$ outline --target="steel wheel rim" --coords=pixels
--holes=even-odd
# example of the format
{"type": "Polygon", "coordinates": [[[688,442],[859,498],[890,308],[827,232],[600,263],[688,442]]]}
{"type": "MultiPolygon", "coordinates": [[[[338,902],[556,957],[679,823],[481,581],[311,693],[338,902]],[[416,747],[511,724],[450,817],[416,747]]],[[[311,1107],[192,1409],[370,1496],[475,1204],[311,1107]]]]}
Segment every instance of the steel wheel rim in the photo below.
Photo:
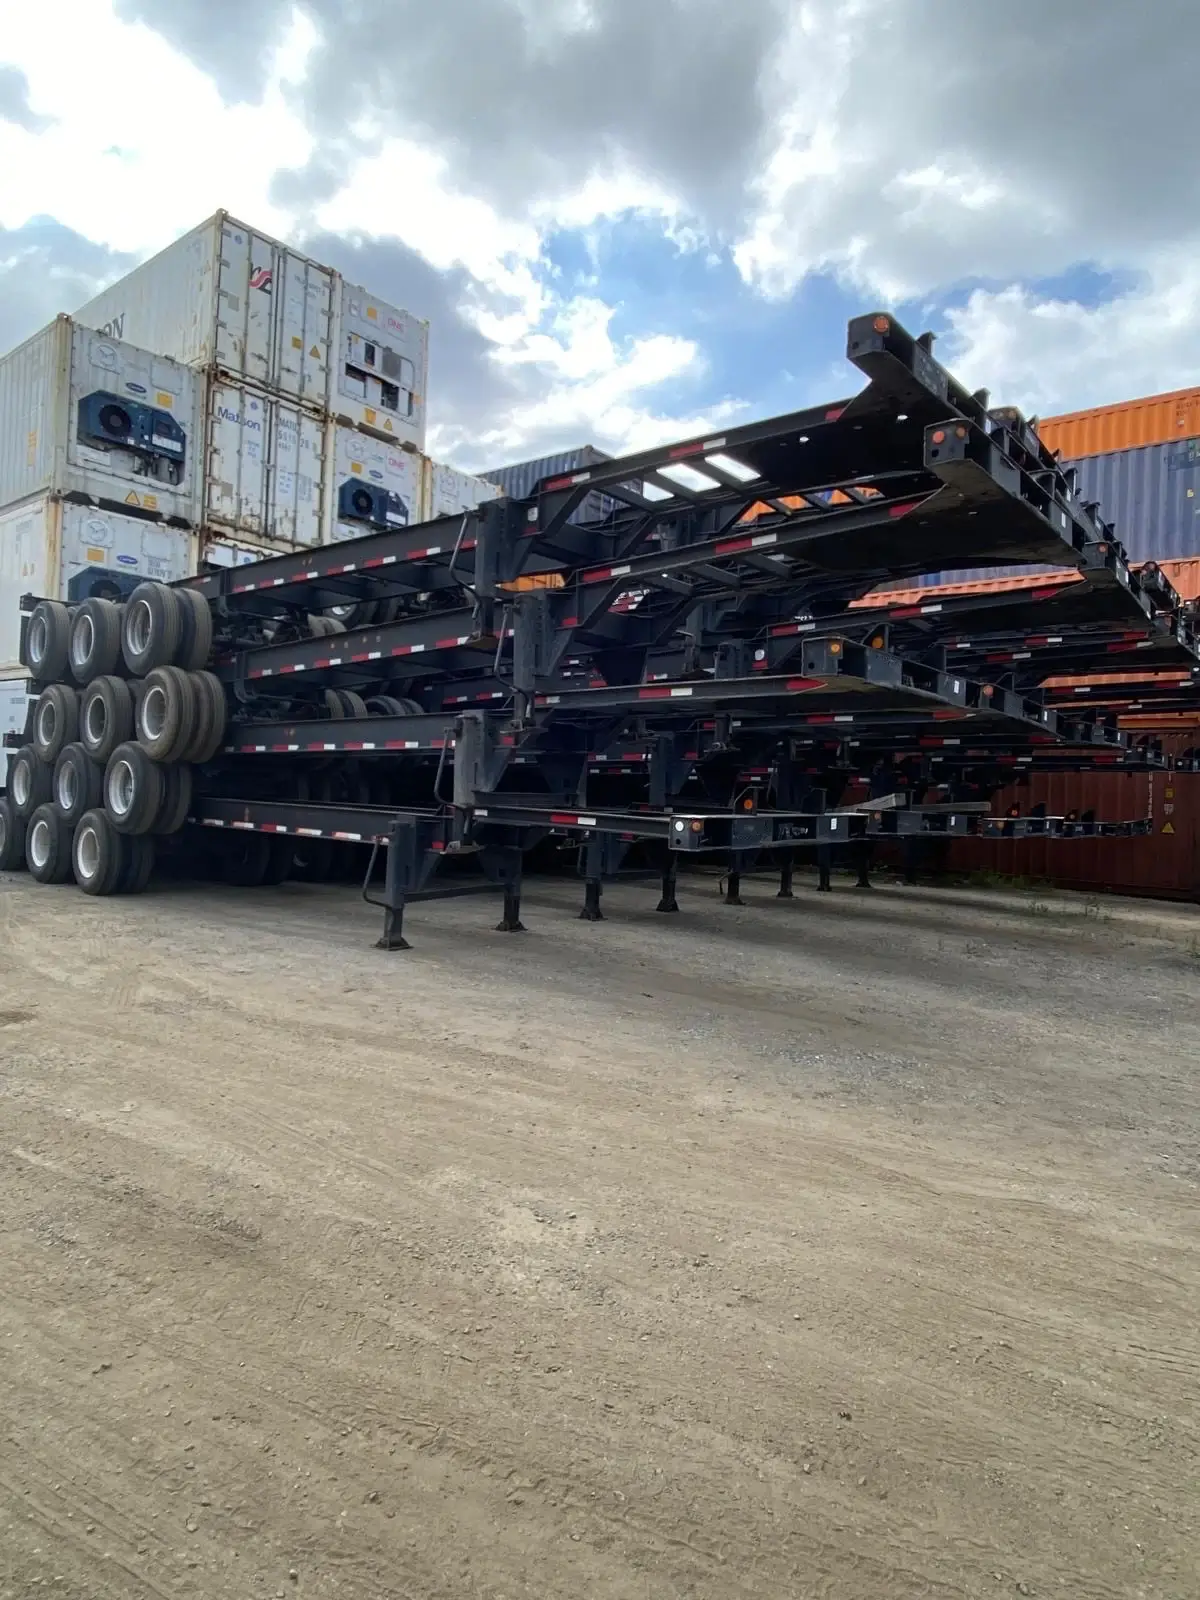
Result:
{"type": "Polygon", "coordinates": [[[98,747],[104,737],[107,727],[107,710],[103,701],[99,695],[95,695],[88,701],[84,714],[84,728],[88,738],[94,746],[98,747]]]}
{"type": "Polygon", "coordinates": [[[48,747],[53,740],[56,730],[57,714],[53,702],[47,699],[40,702],[37,711],[37,737],[42,744],[48,747]]]}
{"type": "Polygon", "coordinates": [[[31,864],[40,871],[49,864],[52,843],[49,825],[44,818],[39,818],[30,829],[28,847],[31,864]]]}
{"type": "Polygon", "coordinates": [[[129,642],[134,653],[140,656],[148,650],[153,631],[153,620],[148,602],[141,600],[131,604],[127,612],[127,625],[129,642]]]}
{"type": "Polygon", "coordinates": [[[123,818],[127,816],[132,808],[136,787],[136,778],[130,762],[123,759],[115,764],[108,778],[107,789],[108,804],[114,815],[123,818]]]}
{"type": "Polygon", "coordinates": [[[14,764],[11,775],[11,784],[14,801],[20,807],[25,807],[31,795],[32,781],[25,760],[14,764]]]}
{"type": "Polygon", "coordinates": [[[92,654],[95,643],[95,628],[91,616],[86,612],[81,612],[78,617],[71,639],[73,663],[81,666],[92,654]]]}
{"type": "Polygon", "coordinates": [[[100,847],[98,835],[94,826],[90,825],[81,830],[76,841],[75,853],[78,876],[90,880],[98,874],[100,859],[100,847]]]}
{"type": "Polygon", "coordinates": [[[32,621],[29,637],[29,654],[32,665],[43,661],[48,653],[49,635],[48,625],[44,614],[38,614],[32,621]]]}
{"type": "Polygon", "coordinates": [[[56,798],[61,809],[65,812],[70,812],[75,806],[78,796],[78,777],[74,764],[69,762],[61,766],[56,775],[56,798]]]}
{"type": "Polygon", "coordinates": [[[143,731],[149,740],[158,740],[162,736],[166,720],[167,704],[165,692],[160,686],[156,685],[146,691],[142,700],[139,714],[143,731]]]}

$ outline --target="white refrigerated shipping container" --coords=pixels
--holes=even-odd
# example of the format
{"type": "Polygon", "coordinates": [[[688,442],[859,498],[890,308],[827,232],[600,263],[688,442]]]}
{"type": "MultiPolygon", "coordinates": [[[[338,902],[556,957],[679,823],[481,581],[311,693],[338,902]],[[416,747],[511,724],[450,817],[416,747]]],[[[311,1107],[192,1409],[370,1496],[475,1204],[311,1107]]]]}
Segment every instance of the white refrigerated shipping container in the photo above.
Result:
{"type": "Polygon", "coordinates": [[[124,598],[142,578],[170,581],[188,576],[192,569],[193,532],[44,495],[0,511],[0,679],[19,674],[20,598],[26,594],[77,602],[95,594],[116,599],[124,598]]]}
{"type": "Polygon", "coordinates": [[[203,492],[203,524],[283,547],[309,546],[321,543],[325,521],[325,462],[326,424],[295,402],[245,386],[214,378],[209,382],[206,411],[207,446],[203,492]]]}
{"type": "Polygon", "coordinates": [[[502,491],[493,483],[461,472],[451,467],[427,461],[425,465],[426,491],[424,516],[429,519],[456,514],[472,509],[485,501],[499,497],[502,491]]]}
{"type": "Polygon", "coordinates": [[[189,525],[197,515],[198,379],[187,367],[61,316],[0,360],[0,505],[10,505],[43,492],[120,505],[156,518],[189,525]]]}
{"type": "Polygon", "coordinates": [[[337,421],[396,441],[420,451],[424,450],[428,367],[428,323],[373,296],[367,290],[338,278],[335,300],[335,328],[329,390],[328,408],[337,421]]]}
{"type": "Polygon", "coordinates": [[[408,450],[342,425],[330,424],[329,460],[332,466],[329,489],[327,522],[330,542],[361,537],[372,532],[405,526],[423,520],[423,458],[408,450]]]}
{"type": "Polygon", "coordinates": [[[326,408],[330,377],[330,349],[335,290],[335,273],[221,211],[113,284],[75,313],[79,320],[119,338],[160,351],[185,364],[280,393],[320,411],[326,408]]]}
{"type": "Polygon", "coordinates": [[[14,752],[6,748],[3,743],[3,736],[8,732],[23,733],[26,725],[29,697],[26,691],[26,677],[13,679],[0,678],[0,788],[6,787],[8,767],[14,752]]]}

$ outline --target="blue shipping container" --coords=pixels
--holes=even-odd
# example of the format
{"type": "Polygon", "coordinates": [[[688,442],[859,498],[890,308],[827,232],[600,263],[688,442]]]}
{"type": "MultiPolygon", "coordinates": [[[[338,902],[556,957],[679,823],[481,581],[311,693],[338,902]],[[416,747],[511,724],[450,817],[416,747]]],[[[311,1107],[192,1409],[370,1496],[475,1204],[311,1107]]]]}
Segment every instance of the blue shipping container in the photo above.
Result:
{"type": "MultiPolygon", "coordinates": [[[[1070,463],[1078,473],[1080,499],[1099,503],[1099,518],[1114,525],[1115,537],[1123,544],[1131,561],[1186,559],[1200,555],[1200,439],[1193,438],[1086,457],[1070,463]]],[[[937,573],[920,579],[923,587],[1051,570],[1037,567],[989,568],[966,571],[937,573]]]]}
{"type": "MultiPolygon", "coordinates": [[[[480,476],[486,481],[496,484],[507,494],[515,498],[523,498],[531,494],[539,481],[566,474],[613,459],[590,444],[575,449],[512,465],[483,472],[480,476]]],[[[595,521],[607,516],[615,504],[610,498],[593,492],[586,497],[571,518],[572,522],[595,521]]]]}

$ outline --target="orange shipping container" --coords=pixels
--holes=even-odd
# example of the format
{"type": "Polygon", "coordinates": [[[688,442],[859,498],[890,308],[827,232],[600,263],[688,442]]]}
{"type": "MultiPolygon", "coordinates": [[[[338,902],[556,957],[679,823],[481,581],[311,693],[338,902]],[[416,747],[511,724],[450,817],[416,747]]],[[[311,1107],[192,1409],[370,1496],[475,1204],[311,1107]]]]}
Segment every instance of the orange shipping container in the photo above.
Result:
{"type": "Polygon", "coordinates": [[[1182,440],[1200,436],[1200,388],[1191,388],[1042,419],[1037,426],[1043,443],[1067,460],[1182,440]]]}

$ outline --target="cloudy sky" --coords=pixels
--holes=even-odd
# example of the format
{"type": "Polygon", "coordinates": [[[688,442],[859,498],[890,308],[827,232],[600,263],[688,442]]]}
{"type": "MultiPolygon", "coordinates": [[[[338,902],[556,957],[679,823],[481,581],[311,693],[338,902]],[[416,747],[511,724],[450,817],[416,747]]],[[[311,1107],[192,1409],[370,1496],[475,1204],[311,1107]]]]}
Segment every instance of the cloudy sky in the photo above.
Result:
{"type": "Polygon", "coordinates": [[[1198,0],[1010,0],[1002,7],[931,0],[275,0],[45,0],[8,9],[0,39],[0,348],[16,342],[219,208],[291,241],[432,322],[431,449],[471,470],[589,441],[614,451],[837,396],[858,386],[842,357],[847,317],[882,306],[940,334],[939,355],[967,381],[1041,414],[1200,382],[1200,98],[1195,91],[1200,29],[1198,0]]]}

